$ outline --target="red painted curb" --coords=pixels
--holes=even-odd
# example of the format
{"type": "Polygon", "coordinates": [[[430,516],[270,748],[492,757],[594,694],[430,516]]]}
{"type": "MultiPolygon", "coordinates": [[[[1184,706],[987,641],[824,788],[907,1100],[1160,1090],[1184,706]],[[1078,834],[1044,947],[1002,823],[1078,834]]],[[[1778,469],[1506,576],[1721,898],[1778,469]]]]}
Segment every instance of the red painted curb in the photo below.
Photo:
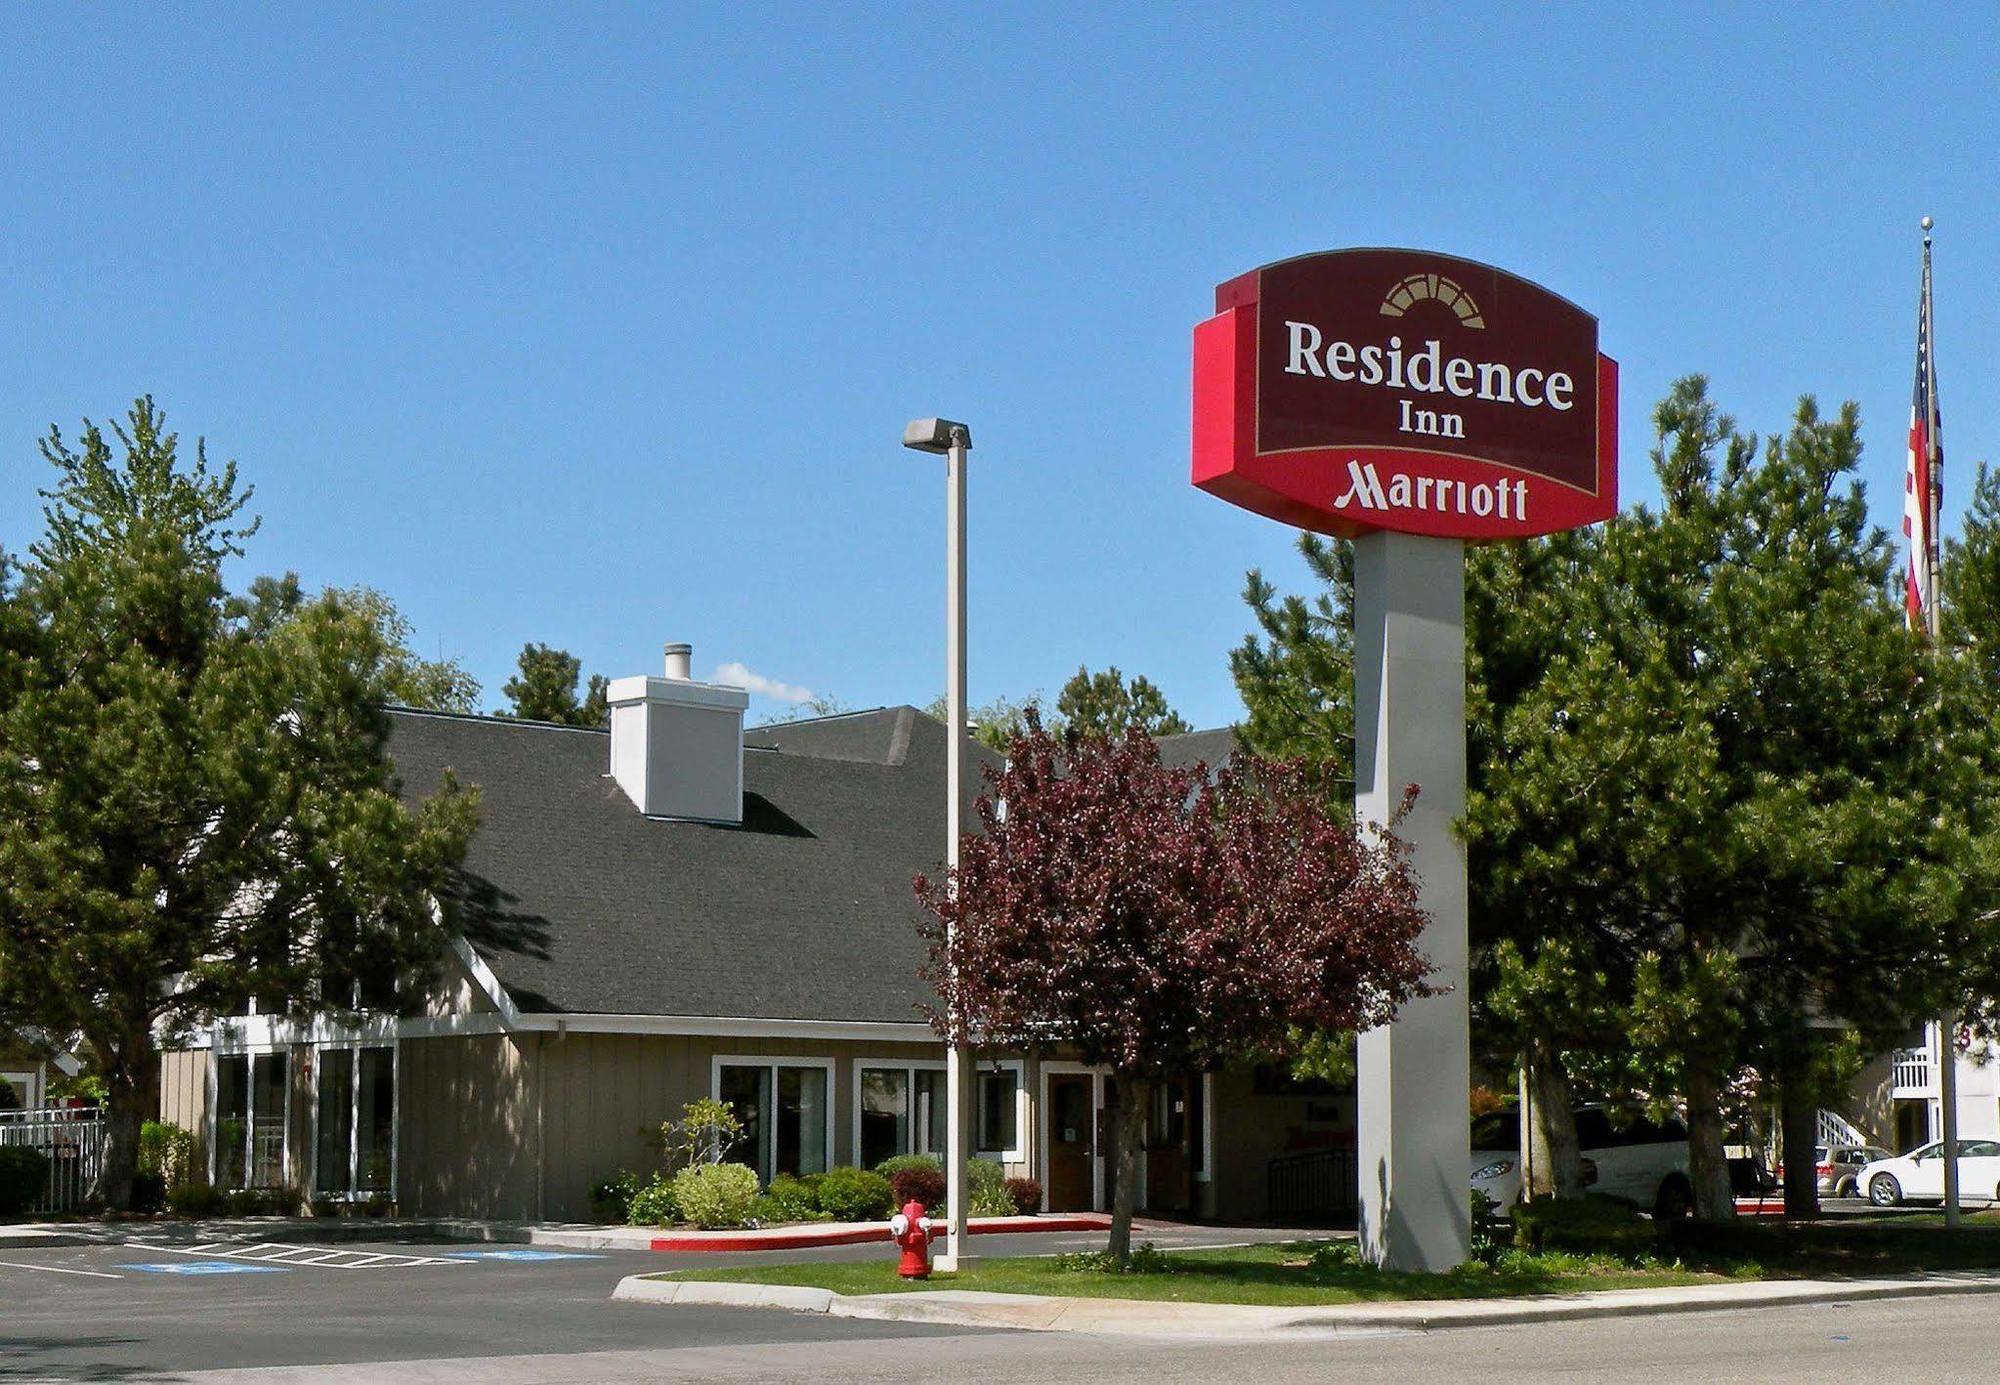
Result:
{"type": "MultiPolygon", "coordinates": [[[[658,1252],[727,1252],[779,1250],[890,1241],[889,1229],[886,1224],[815,1231],[804,1227],[755,1232],[653,1237],[649,1249],[658,1252]]],[[[1043,1217],[1028,1221],[971,1222],[969,1234],[1028,1234],[1106,1230],[1111,1225],[1108,1214],[1043,1217]]],[[[931,1233],[933,1240],[943,1235],[942,1226],[933,1226],[931,1233]]]]}

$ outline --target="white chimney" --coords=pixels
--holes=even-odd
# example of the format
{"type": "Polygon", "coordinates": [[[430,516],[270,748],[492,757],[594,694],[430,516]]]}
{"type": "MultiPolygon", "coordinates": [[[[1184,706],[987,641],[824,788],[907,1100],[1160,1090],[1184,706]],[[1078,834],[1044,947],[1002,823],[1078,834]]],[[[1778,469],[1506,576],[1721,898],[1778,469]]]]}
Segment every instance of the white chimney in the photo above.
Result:
{"type": "Polygon", "coordinates": [[[610,773],[623,792],[645,815],[736,823],[742,820],[742,725],[749,695],[742,689],[692,681],[690,644],[666,644],[663,677],[637,676],[613,679],[607,692],[611,711],[610,773]]]}

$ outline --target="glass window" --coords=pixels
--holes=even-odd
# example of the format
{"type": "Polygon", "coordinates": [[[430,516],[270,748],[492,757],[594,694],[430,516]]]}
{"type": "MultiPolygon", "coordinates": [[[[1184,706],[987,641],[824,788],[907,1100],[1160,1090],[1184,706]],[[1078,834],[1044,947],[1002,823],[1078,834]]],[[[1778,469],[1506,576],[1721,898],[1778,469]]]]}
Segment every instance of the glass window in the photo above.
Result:
{"type": "Polygon", "coordinates": [[[284,1182],[284,1165],[288,1057],[283,1053],[257,1054],[252,1059],[252,1090],[250,1170],[250,1186],[261,1188],[277,1187],[284,1182]]]}
{"type": "Polygon", "coordinates": [[[826,1171],[827,1098],[827,1072],[822,1068],[784,1067],[777,1069],[778,1108],[774,1129],[773,1167],[777,1173],[801,1175],[826,1171]]]}
{"type": "Polygon", "coordinates": [[[1586,1151],[1612,1147],[1616,1142],[1609,1118],[1606,1112],[1600,1108],[1586,1108],[1575,1113],[1575,1122],[1580,1150],[1586,1151]]]}
{"type": "Polygon", "coordinates": [[[394,1050],[386,1046],[360,1049],[355,1122],[355,1187],[362,1192],[380,1193],[393,1192],[394,1115],[394,1050]]]}
{"type": "Polygon", "coordinates": [[[317,1126],[314,1187],[317,1192],[338,1195],[352,1191],[351,1161],[353,1129],[353,1089],[354,1051],[344,1049],[329,1049],[319,1053],[319,1076],[316,1106],[317,1126]]]}
{"type": "Polygon", "coordinates": [[[287,1111],[288,1063],[285,1053],[265,1053],[250,1055],[219,1055],[216,1060],[217,1092],[214,1120],[216,1182],[225,1188],[268,1188],[282,1185],[285,1175],[285,1136],[287,1111]]]}
{"type": "Polygon", "coordinates": [[[378,1046],[356,1049],[330,1048],[319,1051],[314,1182],[315,1192],[331,1195],[393,1192],[394,1102],[394,1048],[378,1046]]]}
{"type": "Polygon", "coordinates": [[[859,1070],[861,1136],[859,1152],[861,1166],[871,1168],[885,1159],[899,1155],[942,1153],[946,1142],[947,1092],[945,1072],[927,1068],[866,1066],[859,1070]]]}
{"type": "Polygon", "coordinates": [[[1019,1084],[1019,1072],[1010,1068],[979,1072],[977,1079],[976,1148],[984,1152],[1001,1152],[1016,1149],[1016,1100],[1019,1084]]]}
{"type": "Polygon", "coordinates": [[[216,1106],[214,1120],[215,1185],[227,1190],[246,1186],[246,1155],[249,1106],[248,1055],[231,1055],[217,1057],[216,1106]]]}
{"type": "Polygon", "coordinates": [[[911,1075],[907,1069],[885,1069],[870,1068],[862,1070],[860,1077],[861,1117],[860,1164],[871,1169],[886,1159],[909,1152],[911,1129],[910,1117],[911,1075]]]}
{"type": "Polygon", "coordinates": [[[777,1174],[801,1175],[822,1172],[827,1168],[827,1137],[829,1129],[828,1073],[825,1067],[778,1064],[722,1064],[717,1073],[718,1098],[731,1106],[745,1130],[742,1138],[730,1151],[730,1160],[750,1165],[766,1185],[777,1174]]]}
{"type": "Polygon", "coordinates": [[[917,1146],[910,1152],[934,1154],[941,1157],[947,1148],[947,1119],[949,1111],[946,1073],[938,1070],[918,1070],[914,1073],[915,1113],[913,1127],[917,1137],[917,1146]]]}
{"type": "Polygon", "coordinates": [[[730,1105],[742,1129],[742,1136],[728,1154],[732,1161],[745,1163],[757,1170],[760,1181],[768,1183],[771,1173],[768,1161],[766,1132],[769,1126],[764,1114],[770,1106],[770,1067],[725,1065],[720,1068],[718,1083],[718,1099],[730,1105]]]}

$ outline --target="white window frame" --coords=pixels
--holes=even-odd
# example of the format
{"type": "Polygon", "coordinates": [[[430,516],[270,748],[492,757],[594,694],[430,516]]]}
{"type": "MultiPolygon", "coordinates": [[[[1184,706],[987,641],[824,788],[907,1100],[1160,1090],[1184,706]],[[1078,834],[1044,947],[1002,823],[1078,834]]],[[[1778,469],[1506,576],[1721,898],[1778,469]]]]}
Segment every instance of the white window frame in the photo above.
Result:
{"type": "MultiPolygon", "coordinates": [[[[914,1143],[915,1123],[914,1101],[915,1089],[914,1074],[918,1072],[948,1072],[948,1063],[943,1059],[865,1058],[852,1059],[851,1106],[851,1147],[856,1165],[861,1161],[862,1095],[862,1071],[867,1070],[902,1071],[906,1074],[906,1098],[911,1104],[908,1120],[914,1143]]],[[[943,1151],[935,1151],[942,1165],[944,1157],[943,1151]]]]}
{"type": "Polygon", "coordinates": [[[711,1059],[710,1098],[720,1101],[720,1073],[723,1067],[763,1067],[771,1070],[770,1084],[772,1105],[769,1119],[764,1121],[764,1163],[776,1177],[775,1141],[776,1136],[777,1068],[818,1068],[826,1074],[825,1093],[829,1106],[824,1123],[824,1167],[830,1170],[835,1166],[834,1154],[836,1121],[832,1105],[836,1098],[836,1060],[830,1057],[716,1054],[711,1059]]]}
{"type": "Polygon", "coordinates": [[[1014,1147],[1002,1150],[974,1148],[973,1157],[1004,1163],[1024,1163],[1024,1139],[1028,1124],[1027,1089],[1024,1060],[1017,1058],[1004,1059],[975,1061],[972,1065],[973,1090],[968,1096],[970,1122],[973,1128],[968,1132],[976,1145],[979,1133],[979,1079],[984,1074],[1010,1070],[1015,1077],[1014,1147]]]}
{"type": "Polygon", "coordinates": [[[311,1055],[311,1087],[312,1133],[308,1148],[306,1199],[364,1203],[386,1194],[351,1188],[345,1193],[324,1193],[317,1188],[319,1142],[321,1054],[335,1049],[357,1052],[350,1074],[350,1123],[348,1157],[349,1181],[353,1184],[358,1156],[360,1083],[359,1050],[387,1048],[391,1056],[392,1123],[390,1137],[390,1178],[386,1196],[391,1202],[397,1198],[400,1133],[400,1043],[394,1040],[355,1039],[314,1044],[311,1055]]]}
{"type": "Polygon", "coordinates": [[[19,1093],[21,1100],[21,1111],[34,1111],[42,1105],[41,1069],[8,1069],[0,1072],[0,1079],[4,1079],[19,1093]]]}
{"type": "MultiPolygon", "coordinates": [[[[246,1059],[246,1140],[253,1139],[256,1119],[254,1063],[257,1056],[278,1055],[286,1059],[279,1189],[293,1187],[292,1106],[295,1087],[292,1046],[287,1044],[246,1044],[216,1047],[211,1054],[207,1083],[207,1120],[209,1140],[208,1178],[211,1185],[215,1185],[219,1147],[219,1065],[221,1061],[240,1057],[246,1059]]],[[[246,1147],[244,1163],[247,1177],[251,1163],[251,1151],[246,1147]]],[[[265,1189],[232,1188],[227,1191],[261,1191],[265,1189]]]]}

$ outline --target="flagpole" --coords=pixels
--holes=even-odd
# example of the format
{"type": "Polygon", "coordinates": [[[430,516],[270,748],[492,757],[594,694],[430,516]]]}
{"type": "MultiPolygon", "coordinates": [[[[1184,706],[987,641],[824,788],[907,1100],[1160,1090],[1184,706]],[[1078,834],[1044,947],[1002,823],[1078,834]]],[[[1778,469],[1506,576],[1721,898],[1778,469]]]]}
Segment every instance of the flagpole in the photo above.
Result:
{"type": "MultiPolygon", "coordinates": [[[[1933,659],[1941,658],[1940,565],[1939,531],[1942,485],[1938,472],[1942,454],[1938,442],[1932,275],[1932,217],[1924,216],[1920,223],[1923,235],[1920,315],[1924,355],[1918,366],[1924,373],[1924,476],[1927,494],[1918,497],[1924,520],[1922,536],[1924,617],[1933,659]]],[[[1948,1006],[1936,1020],[1944,1193],[1944,1218],[1947,1231],[1958,1228],[1961,1221],[1956,1058],[1956,1015],[1948,1006]]],[[[1919,539],[1913,535],[1913,549],[1919,539]]]]}

